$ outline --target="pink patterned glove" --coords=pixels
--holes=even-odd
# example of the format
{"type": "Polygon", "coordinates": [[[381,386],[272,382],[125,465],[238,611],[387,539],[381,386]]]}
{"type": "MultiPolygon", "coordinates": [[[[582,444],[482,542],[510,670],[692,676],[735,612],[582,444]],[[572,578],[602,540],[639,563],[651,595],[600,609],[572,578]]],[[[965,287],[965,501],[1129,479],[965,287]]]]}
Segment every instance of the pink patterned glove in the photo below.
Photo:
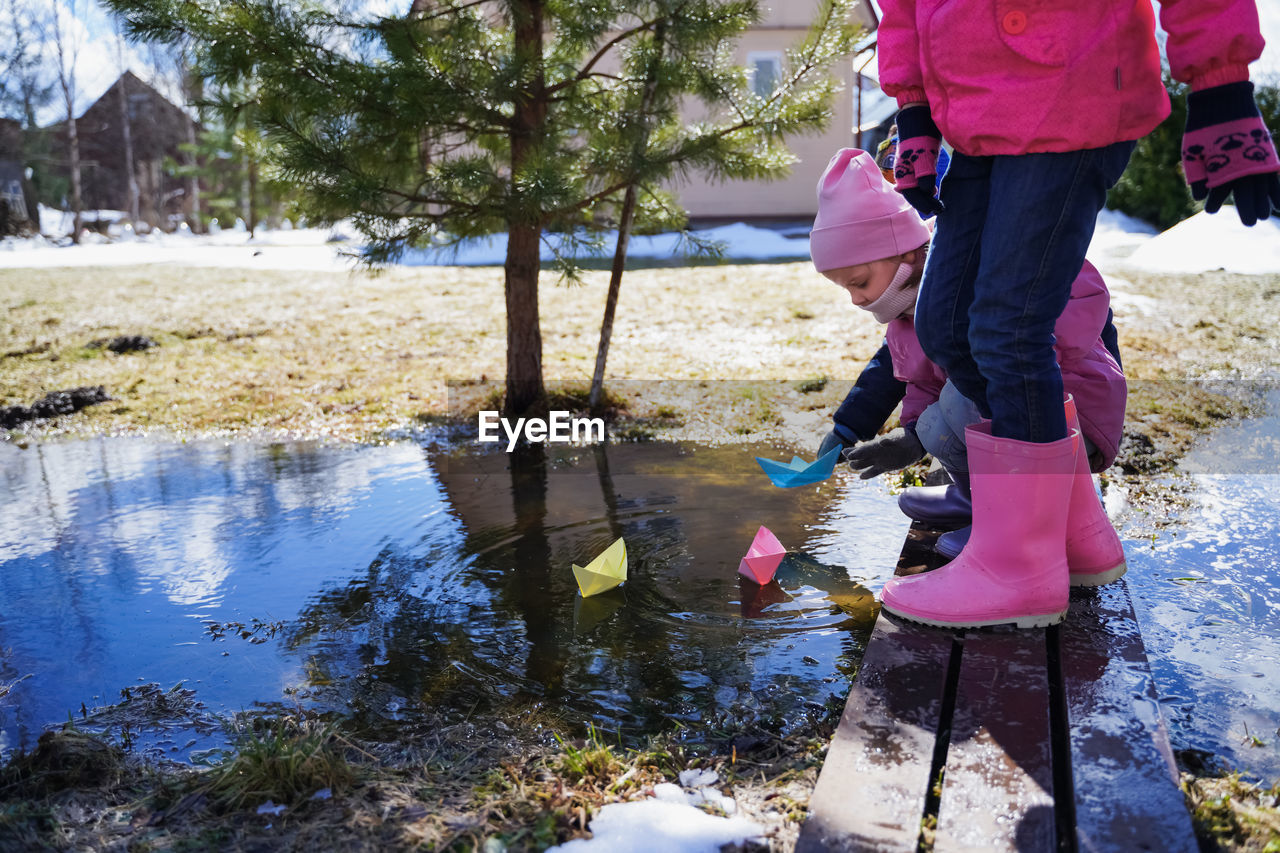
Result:
{"type": "Polygon", "coordinates": [[[1234,195],[1236,210],[1243,224],[1250,226],[1276,212],[1280,216],[1280,162],[1273,141],[1253,99],[1253,85],[1248,82],[1237,82],[1193,92],[1188,97],[1187,123],[1183,139],[1183,166],[1186,179],[1196,200],[1204,200],[1206,212],[1216,213],[1228,196],[1234,195]]]}
{"type": "Polygon", "coordinates": [[[918,105],[901,109],[896,120],[899,138],[894,167],[895,188],[917,211],[926,216],[938,215],[946,208],[936,197],[937,165],[942,135],[933,121],[928,106],[918,105]]]}

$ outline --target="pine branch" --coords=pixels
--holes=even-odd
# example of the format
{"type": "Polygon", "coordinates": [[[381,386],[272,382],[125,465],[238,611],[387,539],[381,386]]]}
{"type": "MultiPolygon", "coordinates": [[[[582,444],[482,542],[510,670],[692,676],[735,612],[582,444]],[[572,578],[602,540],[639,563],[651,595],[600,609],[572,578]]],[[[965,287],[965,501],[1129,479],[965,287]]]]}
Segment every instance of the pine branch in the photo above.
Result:
{"type": "Polygon", "coordinates": [[[614,47],[640,33],[652,28],[666,16],[660,16],[650,21],[644,22],[620,33],[602,46],[591,58],[575,76],[548,87],[547,93],[553,95],[563,89],[579,84],[591,76],[591,71],[598,62],[614,47]]]}

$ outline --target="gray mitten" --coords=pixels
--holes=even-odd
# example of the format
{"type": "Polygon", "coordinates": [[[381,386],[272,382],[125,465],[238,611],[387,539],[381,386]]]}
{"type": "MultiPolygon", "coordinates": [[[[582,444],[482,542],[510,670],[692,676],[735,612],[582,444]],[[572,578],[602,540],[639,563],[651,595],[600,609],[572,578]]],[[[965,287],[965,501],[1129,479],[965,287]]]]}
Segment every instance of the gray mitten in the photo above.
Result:
{"type": "Polygon", "coordinates": [[[897,428],[886,434],[861,444],[844,452],[843,456],[853,470],[859,471],[861,479],[869,479],[883,473],[904,468],[924,458],[926,451],[914,432],[903,428],[897,428]]]}

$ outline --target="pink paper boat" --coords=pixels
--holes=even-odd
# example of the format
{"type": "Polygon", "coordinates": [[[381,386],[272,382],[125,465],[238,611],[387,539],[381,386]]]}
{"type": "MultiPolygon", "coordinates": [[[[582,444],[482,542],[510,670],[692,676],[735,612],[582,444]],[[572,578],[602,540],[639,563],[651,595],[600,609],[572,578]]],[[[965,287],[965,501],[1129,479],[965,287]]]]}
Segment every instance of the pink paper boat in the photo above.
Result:
{"type": "Polygon", "coordinates": [[[761,525],[746,555],[740,562],[739,573],[756,584],[763,585],[769,583],[786,553],[785,549],[773,533],[765,527],[761,525]]]}

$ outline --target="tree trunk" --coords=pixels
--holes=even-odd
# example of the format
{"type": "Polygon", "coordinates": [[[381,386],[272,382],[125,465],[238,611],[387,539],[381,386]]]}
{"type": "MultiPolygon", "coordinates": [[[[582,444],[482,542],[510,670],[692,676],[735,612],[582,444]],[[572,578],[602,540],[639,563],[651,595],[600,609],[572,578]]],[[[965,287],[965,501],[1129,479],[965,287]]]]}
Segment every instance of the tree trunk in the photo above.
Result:
{"type": "Polygon", "coordinates": [[[540,261],[541,213],[519,190],[519,178],[544,139],[548,104],[542,60],[543,25],[543,0],[525,0],[512,4],[514,24],[514,50],[518,63],[532,65],[528,87],[517,93],[510,126],[512,202],[508,217],[508,246],[504,272],[507,319],[507,369],[504,414],[510,417],[543,414],[547,410],[542,372],[542,351],[538,303],[538,282],[540,261]]]}
{"type": "Polygon", "coordinates": [[[183,160],[188,170],[184,203],[184,212],[192,234],[205,232],[200,185],[197,126],[202,118],[201,108],[195,105],[203,98],[203,81],[194,72],[191,66],[188,50],[185,44],[177,59],[185,107],[195,108],[196,118],[188,116],[185,122],[185,140],[188,146],[183,160]]]}
{"type": "MultiPolygon", "coordinates": [[[[74,109],[75,87],[75,67],[78,51],[75,47],[74,35],[68,36],[61,26],[60,1],[52,0],[55,43],[58,59],[58,80],[63,94],[67,118],[67,140],[72,192],[73,224],[72,241],[79,244],[82,226],[82,203],[79,143],[74,109]],[[70,47],[64,42],[67,38],[71,39],[70,47]],[[69,64],[66,57],[69,51],[70,55],[69,64]]],[[[74,2],[71,7],[71,15],[75,18],[74,2]]]]}
{"type": "Polygon", "coordinates": [[[64,92],[68,116],[67,129],[68,150],[70,165],[70,173],[72,191],[73,229],[72,239],[77,245],[80,241],[80,235],[83,225],[82,206],[82,188],[79,144],[76,119],[74,115],[73,96],[70,89],[64,86],[64,92]]]}
{"type": "Polygon", "coordinates": [[[255,235],[257,224],[257,209],[256,204],[258,177],[258,166],[256,158],[250,157],[248,167],[248,188],[247,221],[250,239],[255,235]]]}
{"type": "Polygon", "coordinates": [[[508,418],[542,414],[545,410],[545,391],[542,372],[542,352],[538,298],[541,228],[525,226],[510,228],[505,266],[505,294],[507,325],[507,357],[504,413],[508,418]]]}
{"type": "Polygon", "coordinates": [[[117,31],[117,44],[118,64],[121,70],[121,76],[119,80],[119,104],[122,126],[124,166],[126,177],[130,219],[135,229],[141,217],[139,188],[137,179],[126,82],[127,75],[124,61],[123,36],[117,31]]]}
{"type": "Polygon", "coordinates": [[[190,171],[187,181],[186,203],[188,224],[193,233],[203,233],[199,177],[196,171],[197,163],[197,155],[196,151],[197,141],[195,122],[188,120],[186,127],[186,141],[188,145],[188,150],[184,157],[187,166],[190,171]]]}
{"type": "MultiPolygon", "coordinates": [[[[637,185],[633,176],[626,189],[619,224],[618,237],[611,269],[611,276],[597,353],[597,358],[589,394],[589,405],[592,411],[598,410],[602,402],[604,374],[627,252],[637,198],[637,185]]],[[[632,152],[633,161],[643,156],[651,131],[649,114],[656,96],[660,56],[665,46],[666,20],[660,20],[655,27],[654,39],[657,52],[648,68],[639,111],[642,129],[635,137],[632,152]]]]}
{"type": "Polygon", "coordinates": [[[124,149],[124,163],[127,180],[127,187],[130,216],[135,228],[141,217],[140,206],[140,195],[135,168],[135,162],[127,95],[123,76],[120,82],[120,91],[119,95],[124,149]]]}
{"type": "Polygon", "coordinates": [[[602,401],[604,376],[607,357],[626,259],[630,228],[633,220],[637,191],[635,184],[629,184],[626,190],[620,218],[618,237],[611,269],[611,274],[604,315],[602,322],[596,362],[589,394],[589,406],[593,412],[598,410],[602,401]]]}
{"type": "Polygon", "coordinates": [[[247,149],[242,154],[241,166],[242,170],[240,184],[240,218],[247,228],[249,217],[249,209],[251,205],[249,182],[249,157],[247,149]]]}

